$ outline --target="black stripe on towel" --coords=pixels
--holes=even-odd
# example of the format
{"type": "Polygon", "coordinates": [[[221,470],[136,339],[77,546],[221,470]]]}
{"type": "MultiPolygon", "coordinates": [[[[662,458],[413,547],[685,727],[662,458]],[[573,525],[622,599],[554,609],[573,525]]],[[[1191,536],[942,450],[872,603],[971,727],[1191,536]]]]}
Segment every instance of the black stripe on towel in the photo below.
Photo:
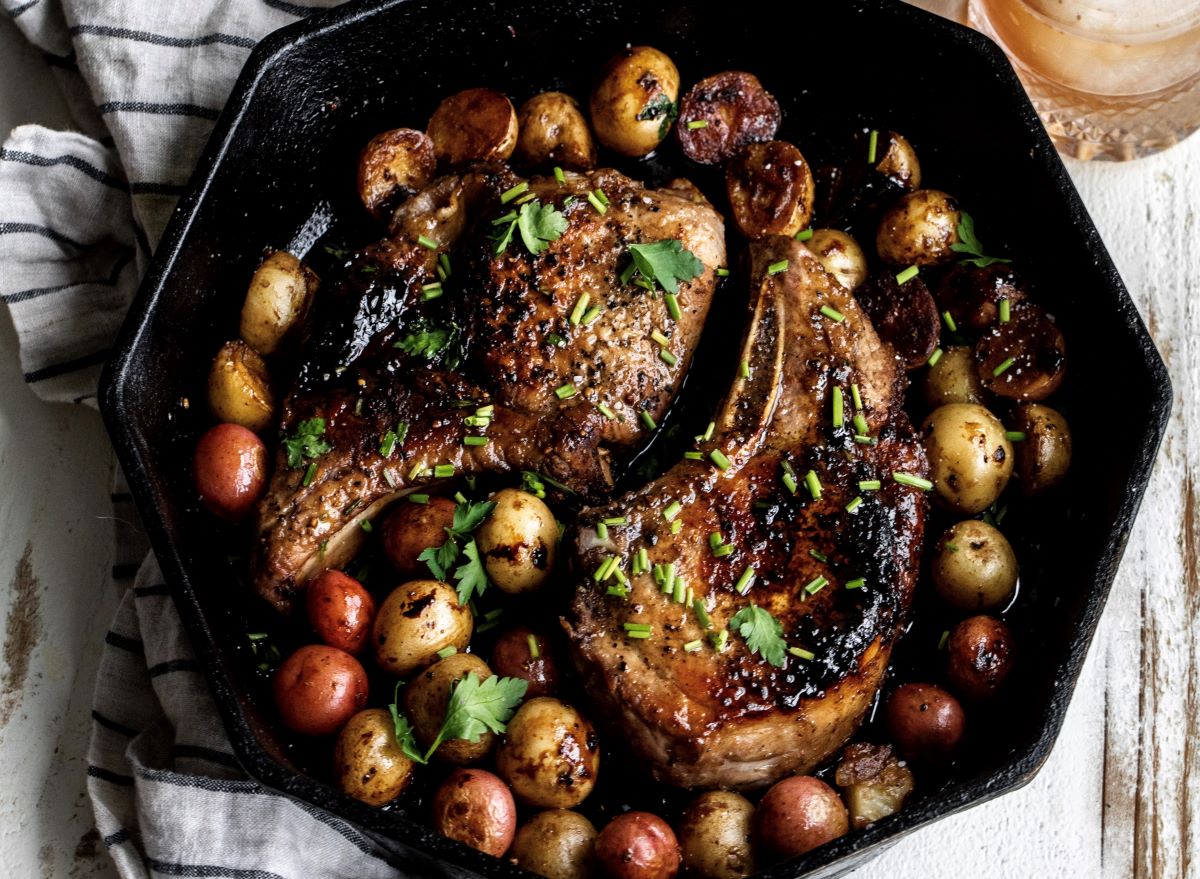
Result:
{"type": "Polygon", "coordinates": [[[93,721],[99,725],[111,731],[131,738],[139,733],[134,729],[109,718],[94,709],[91,713],[93,721]]]}
{"type": "Polygon", "coordinates": [[[110,848],[123,843],[130,839],[130,832],[123,828],[115,832],[107,835],[101,839],[106,848],[110,848]]]}
{"type": "Polygon", "coordinates": [[[7,222],[0,222],[0,234],[36,234],[62,244],[66,244],[78,248],[85,248],[84,244],[50,228],[34,224],[7,222]]]}
{"type": "Polygon", "coordinates": [[[105,642],[110,645],[126,651],[140,656],[144,655],[144,644],[139,640],[110,631],[105,635],[105,642]]]}
{"type": "Polygon", "coordinates": [[[124,786],[132,786],[135,780],[130,776],[109,771],[98,766],[89,765],[87,771],[88,776],[114,784],[124,786]]]}
{"type": "Polygon", "coordinates": [[[51,157],[43,156],[28,152],[4,149],[0,149],[0,159],[38,167],[67,166],[76,169],[92,179],[103,184],[122,191],[127,191],[128,185],[125,181],[102,170],[75,156],[67,154],[51,157]]]}
{"type": "Polygon", "coordinates": [[[219,117],[219,110],[186,103],[161,104],[141,101],[111,101],[99,105],[97,109],[103,115],[118,112],[144,113],[158,115],[186,116],[214,120],[219,117]]]}
{"type": "Polygon", "coordinates": [[[1,297],[0,300],[9,304],[19,303],[45,295],[56,293],[76,287],[94,285],[114,287],[123,269],[132,262],[134,257],[134,251],[130,249],[122,252],[114,265],[112,270],[107,278],[86,280],[48,287],[23,290],[1,297]]]}
{"type": "Polygon", "coordinates": [[[147,671],[151,677],[157,677],[176,672],[200,672],[199,665],[194,660],[184,659],[163,662],[150,667],[147,671]]]}
{"type": "Polygon", "coordinates": [[[110,353],[110,349],[105,349],[67,362],[52,365],[24,374],[25,382],[32,383],[56,377],[102,363],[107,359],[110,353]]]}
{"type": "Polygon", "coordinates": [[[170,595],[170,587],[166,584],[154,584],[154,585],[135,587],[134,594],[137,598],[152,596],[170,595]]]}
{"type": "Polygon", "coordinates": [[[221,44],[250,49],[254,47],[255,41],[247,37],[220,33],[215,33],[197,37],[176,37],[155,33],[108,26],[83,24],[70,27],[69,32],[73,35],[93,35],[124,39],[166,47],[185,48],[221,44]]]}

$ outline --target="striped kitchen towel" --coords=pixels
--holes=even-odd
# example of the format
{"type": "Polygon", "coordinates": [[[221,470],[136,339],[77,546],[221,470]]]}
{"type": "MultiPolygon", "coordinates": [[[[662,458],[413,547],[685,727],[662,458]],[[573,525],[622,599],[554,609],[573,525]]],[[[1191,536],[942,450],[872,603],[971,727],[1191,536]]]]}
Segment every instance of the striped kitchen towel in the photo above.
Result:
{"type": "MultiPolygon", "coordinates": [[[[70,108],[76,131],[64,133],[30,125],[16,129],[0,150],[0,296],[15,319],[25,380],[46,400],[94,403],[99,372],[151,253],[250,49],[268,33],[332,2],[301,5],[283,0],[214,0],[196,3],[147,0],[0,0],[0,5],[45,58],[70,108]]],[[[248,781],[237,764],[158,567],[152,558],[143,565],[108,634],[95,691],[87,783],[98,830],[122,877],[183,876],[307,879],[402,876],[361,832],[340,820],[248,781]]],[[[119,509],[118,559],[126,559],[141,533],[119,509]]],[[[129,505],[119,486],[113,499],[129,505]]]]}

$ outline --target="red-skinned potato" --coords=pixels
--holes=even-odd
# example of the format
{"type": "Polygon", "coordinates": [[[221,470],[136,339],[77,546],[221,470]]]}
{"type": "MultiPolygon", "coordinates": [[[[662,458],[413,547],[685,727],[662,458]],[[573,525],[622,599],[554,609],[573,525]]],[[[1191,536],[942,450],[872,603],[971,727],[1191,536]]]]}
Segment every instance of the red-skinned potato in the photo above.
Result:
{"type": "Polygon", "coordinates": [[[380,541],[385,556],[397,573],[405,577],[429,576],[429,568],[417,558],[426,548],[441,546],[447,538],[445,529],[452,526],[455,504],[453,500],[443,497],[430,497],[427,504],[418,504],[403,500],[387,514],[380,529],[380,541]]]}
{"type": "Polygon", "coordinates": [[[1068,423],[1062,414],[1047,406],[1033,403],[1019,404],[1014,413],[1012,429],[1025,434],[1025,439],[1013,443],[1016,457],[1015,475],[1022,492],[1027,495],[1036,495],[1061,482],[1068,474],[1072,453],[1072,437],[1068,423]]]}
{"type": "Polygon", "coordinates": [[[755,817],[757,838],[766,850],[780,859],[797,856],[844,835],[848,829],[847,810],[836,792],[821,780],[810,776],[795,776],[781,780],[769,789],[760,802],[755,817]]]}
{"type": "Polygon", "coordinates": [[[908,759],[924,763],[937,763],[949,760],[963,735],[965,722],[964,712],[958,700],[944,689],[932,684],[913,683],[903,685],[895,690],[885,703],[883,717],[886,728],[902,754],[908,759]]]}
{"type": "Polygon", "coordinates": [[[194,473],[196,486],[203,506],[215,515],[233,522],[244,518],[265,490],[267,471],[267,454],[265,446],[256,434],[241,425],[226,423],[216,425],[204,434],[197,444],[194,459],[194,473]]]}
{"type": "Polygon", "coordinates": [[[1011,266],[1005,263],[995,263],[984,268],[961,262],[946,273],[937,288],[938,304],[943,311],[949,311],[956,324],[975,332],[981,332],[996,324],[999,316],[999,302],[1008,300],[1010,312],[1018,309],[1028,298],[1021,280],[1011,266]]]}
{"type": "Polygon", "coordinates": [[[773,140],[780,121],[781,115],[779,105],[753,74],[736,71],[728,71],[707,77],[694,85],[681,100],[676,132],[682,150],[687,157],[701,164],[717,164],[730,160],[745,144],[773,140]]]}
{"type": "Polygon", "coordinates": [[[513,839],[516,826],[516,807],[510,790],[495,774],[479,769],[457,769],[436,790],[433,800],[433,823],[436,830],[443,835],[497,858],[501,857],[508,849],[513,839]]]}
{"type": "Polygon", "coordinates": [[[681,863],[681,852],[675,834],[667,823],[657,816],[646,812],[630,811],[613,818],[601,831],[595,842],[595,859],[603,875],[611,879],[671,879],[678,873],[681,863]]]}
{"type": "Polygon", "coordinates": [[[498,637],[491,656],[491,666],[498,676],[520,678],[528,683],[526,698],[551,695],[557,690],[559,682],[557,662],[551,652],[550,642],[543,636],[536,634],[526,627],[517,627],[502,634],[498,637]],[[538,656],[532,655],[535,648],[538,656]]]}
{"type": "Polygon", "coordinates": [[[471,88],[447,97],[437,107],[426,128],[438,159],[452,166],[474,161],[504,161],[512,154],[518,139],[518,123],[516,111],[506,96],[490,88],[471,88]]]}
{"type": "Polygon", "coordinates": [[[405,755],[395,736],[394,721],[386,708],[371,708],[355,714],[342,729],[338,736],[334,752],[334,765],[339,787],[344,793],[372,806],[383,806],[395,799],[408,786],[413,774],[414,762],[405,755]]]}
{"type": "Polygon", "coordinates": [[[294,732],[310,736],[322,736],[334,734],[355,714],[365,706],[368,696],[368,682],[364,669],[354,657],[344,651],[325,645],[305,645],[288,657],[275,673],[273,687],[276,705],[285,725],[294,732]]]}
{"type": "Polygon", "coordinates": [[[1011,633],[1007,625],[994,617],[980,615],[963,620],[951,632],[947,644],[947,677],[952,687],[966,699],[979,701],[992,697],[1003,684],[1012,668],[1014,647],[1011,633]]]}
{"type": "Polygon", "coordinates": [[[324,643],[352,654],[360,653],[367,641],[375,611],[375,600],[357,580],[337,570],[327,570],[317,577],[306,589],[306,607],[310,625],[324,643]]]}

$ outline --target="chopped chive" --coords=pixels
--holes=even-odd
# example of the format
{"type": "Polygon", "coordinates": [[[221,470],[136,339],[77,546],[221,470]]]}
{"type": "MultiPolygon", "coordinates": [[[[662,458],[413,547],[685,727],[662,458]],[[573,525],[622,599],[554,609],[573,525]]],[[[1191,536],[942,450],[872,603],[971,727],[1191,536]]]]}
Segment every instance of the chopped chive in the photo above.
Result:
{"type": "Polygon", "coordinates": [[[911,474],[900,472],[893,472],[893,478],[898,483],[928,491],[933,488],[933,483],[926,479],[911,474]]]}
{"type": "Polygon", "coordinates": [[[616,420],[616,415],[604,402],[597,405],[598,411],[608,419],[611,420],[616,420]]]}
{"type": "Polygon", "coordinates": [[[624,598],[628,596],[629,590],[624,586],[620,585],[608,586],[605,593],[610,596],[615,596],[624,598]]]}
{"type": "Polygon", "coordinates": [[[363,413],[364,400],[360,396],[356,401],[354,409],[354,414],[361,417],[363,413]]]}
{"type": "Polygon", "coordinates": [[[628,520],[627,517],[622,516],[620,517],[608,517],[602,520],[603,524],[611,526],[619,526],[628,524],[628,520]]]}
{"type": "Polygon", "coordinates": [[[822,575],[820,575],[804,586],[804,590],[808,595],[813,595],[821,591],[829,582],[827,578],[822,575]]]}
{"type": "Polygon", "coordinates": [[[739,367],[739,376],[744,379],[749,379],[751,376],[750,368],[748,360],[741,360],[739,367]]]}
{"type": "Polygon", "coordinates": [[[489,438],[485,436],[470,435],[463,438],[463,445],[469,447],[479,447],[486,446],[489,442],[489,438]]]}
{"type": "Polygon", "coordinates": [[[815,653],[799,647],[788,647],[788,653],[802,660],[809,661],[815,659],[815,653]]]}
{"type": "Polygon", "coordinates": [[[722,534],[718,531],[710,533],[708,540],[710,548],[714,549],[725,543],[722,534]]]}
{"type": "Polygon", "coordinates": [[[957,553],[960,549],[952,542],[948,541],[943,545],[947,550],[953,553],[957,553]]]}
{"type": "Polygon", "coordinates": [[[643,409],[639,411],[639,416],[646,427],[650,430],[657,430],[657,425],[654,419],[647,409],[643,409]]]}
{"type": "Polygon", "coordinates": [[[857,589],[865,587],[865,578],[856,578],[846,582],[844,586],[845,589],[857,589]]]}
{"type": "Polygon", "coordinates": [[[650,334],[650,338],[661,347],[665,347],[669,346],[670,339],[658,330],[658,329],[654,329],[650,334]]]}
{"type": "Polygon", "coordinates": [[[822,493],[822,487],[818,477],[814,470],[810,469],[805,476],[804,480],[807,487],[813,500],[820,500],[822,493]]]}
{"type": "Polygon", "coordinates": [[[678,358],[668,350],[665,348],[660,348],[659,355],[660,359],[669,366],[675,366],[678,362],[678,358]]]}
{"type": "Polygon", "coordinates": [[[957,325],[950,311],[946,310],[942,314],[943,321],[950,332],[957,332],[957,325]]]}
{"type": "Polygon", "coordinates": [[[709,455],[711,461],[722,471],[726,471],[732,466],[732,462],[723,452],[718,449],[713,449],[709,455]]]}
{"type": "Polygon", "coordinates": [[[853,438],[856,443],[873,446],[878,445],[878,439],[867,435],[855,434],[853,438]]]}
{"type": "Polygon", "coordinates": [[[465,505],[468,503],[467,499],[460,490],[454,493],[454,498],[457,504],[465,505]]]}
{"type": "Polygon", "coordinates": [[[710,639],[716,652],[723,652],[727,646],[729,637],[727,630],[722,630],[718,633],[710,633],[710,639]]]}
{"type": "Polygon", "coordinates": [[[820,311],[823,315],[837,322],[842,322],[845,318],[841,312],[827,305],[822,305],[820,311]]]}
{"type": "Polygon", "coordinates": [[[862,504],[863,500],[861,496],[857,496],[847,504],[846,503],[845,509],[847,513],[852,513],[862,504]]]}
{"type": "Polygon", "coordinates": [[[565,346],[566,340],[558,334],[552,332],[547,337],[547,341],[552,345],[559,347],[565,346]]]}
{"type": "Polygon", "coordinates": [[[950,632],[948,630],[944,630],[939,640],[937,650],[941,651],[945,649],[948,642],[950,636],[950,632]]]}
{"type": "Polygon", "coordinates": [[[1027,439],[1027,433],[1020,431],[1008,431],[1004,434],[1006,439],[1011,442],[1019,442],[1027,439]]]}
{"type": "Polygon", "coordinates": [[[685,451],[683,456],[685,460],[702,461],[704,456],[698,451],[685,451]]]}
{"type": "Polygon", "coordinates": [[[802,242],[808,241],[813,237],[814,231],[810,226],[809,228],[802,230],[795,235],[795,240],[802,242]]]}
{"type": "Polygon", "coordinates": [[[832,423],[835,428],[841,428],[844,424],[844,400],[843,393],[840,387],[834,386],[832,393],[832,423]]]}
{"type": "Polygon", "coordinates": [[[749,591],[753,584],[756,577],[756,573],[753,567],[747,566],[743,571],[735,585],[735,590],[740,594],[744,595],[749,591]]]}
{"type": "Polygon", "coordinates": [[[858,483],[858,488],[863,491],[867,491],[880,490],[882,486],[881,480],[874,479],[872,480],[860,480],[858,483]]]}
{"type": "Polygon", "coordinates": [[[861,410],[863,407],[862,399],[860,393],[859,387],[856,383],[852,383],[851,387],[851,391],[853,403],[856,410],[861,410]]]}
{"type": "Polygon", "coordinates": [[[536,636],[531,633],[527,637],[527,641],[530,657],[533,659],[537,659],[541,656],[536,636]]]}
{"type": "Polygon", "coordinates": [[[383,471],[383,476],[389,487],[394,488],[398,485],[398,479],[390,468],[385,468],[383,471]]]}
{"type": "Polygon", "coordinates": [[[711,628],[711,619],[701,598],[695,598],[692,604],[692,608],[701,627],[706,630],[711,628]]]}
{"type": "Polygon", "coordinates": [[[437,242],[424,235],[420,235],[417,240],[419,245],[431,250],[437,250],[439,246],[437,242]]]}
{"type": "Polygon", "coordinates": [[[303,487],[308,487],[313,481],[315,477],[317,469],[317,465],[315,461],[310,463],[307,469],[302,483],[303,487]]]}
{"type": "Polygon", "coordinates": [[[518,213],[514,210],[506,214],[492,221],[491,220],[492,225],[501,225],[512,222],[518,219],[518,213]]]}
{"type": "Polygon", "coordinates": [[[687,122],[686,126],[688,130],[695,130],[708,127],[709,123],[708,120],[700,119],[698,120],[692,120],[687,122]]]}
{"type": "Polygon", "coordinates": [[[603,310],[600,306],[592,306],[582,317],[580,321],[582,325],[589,325],[599,317],[603,310]]]}
{"type": "Polygon", "coordinates": [[[452,645],[437,651],[436,654],[439,658],[444,659],[457,653],[457,648],[452,645]]]}
{"type": "Polygon", "coordinates": [[[867,160],[869,164],[875,164],[877,159],[878,139],[880,133],[876,130],[871,130],[869,134],[868,153],[867,160]]]}
{"type": "Polygon", "coordinates": [[[785,471],[781,479],[783,484],[790,494],[795,495],[798,488],[798,484],[794,474],[785,471]]]}
{"type": "Polygon", "coordinates": [[[664,300],[671,318],[675,321],[681,320],[681,313],[676,294],[666,291],[663,295],[664,300]]]}
{"type": "Polygon", "coordinates": [[[407,500],[411,503],[422,505],[429,503],[430,495],[422,493],[414,493],[407,496],[407,500]]]}
{"type": "Polygon", "coordinates": [[[439,266],[444,277],[448,278],[452,273],[449,254],[443,252],[439,256],[439,266]]]}
{"type": "Polygon", "coordinates": [[[477,415],[464,416],[464,425],[468,427],[479,428],[484,428],[489,427],[491,418],[477,415]]]}
{"type": "Polygon", "coordinates": [[[636,630],[649,631],[653,628],[652,624],[632,622],[626,622],[622,624],[624,629],[627,631],[632,631],[636,630]]]}
{"type": "Polygon", "coordinates": [[[685,643],[683,646],[683,651],[691,653],[697,652],[702,649],[703,643],[702,638],[685,643]]]}
{"type": "Polygon", "coordinates": [[[643,547],[638,549],[637,560],[640,568],[643,573],[647,572],[650,568],[648,558],[648,551],[643,547]]]}
{"type": "Polygon", "coordinates": [[[858,435],[869,435],[869,429],[865,419],[861,412],[857,412],[852,419],[855,430],[858,435]]]}
{"type": "Polygon", "coordinates": [[[773,263],[767,267],[767,271],[768,275],[773,275],[784,272],[787,270],[789,263],[788,259],[784,259],[773,263]]]}
{"type": "Polygon", "coordinates": [[[675,603],[683,603],[686,596],[686,584],[682,578],[680,578],[675,581],[672,598],[675,603]]]}
{"type": "Polygon", "coordinates": [[[569,318],[570,325],[578,325],[580,322],[590,300],[590,294],[585,292],[580,295],[571,312],[569,318]]]}
{"type": "Polygon", "coordinates": [[[436,465],[433,469],[433,475],[437,478],[449,478],[455,476],[455,466],[452,464],[442,464],[440,465],[436,465]]]}
{"type": "Polygon", "coordinates": [[[674,582],[676,578],[675,563],[671,562],[664,565],[664,584],[668,585],[670,590],[673,591],[674,582]]]}
{"type": "Polygon", "coordinates": [[[919,267],[916,265],[911,265],[895,275],[896,282],[901,285],[907,282],[917,276],[919,272],[919,267]]]}
{"type": "Polygon", "coordinates": [[[529,185],[527,181],[523,181],[503,192],[500,196],[500,200],[501,204],[506,204],[524,193],[529,189],[529,185]]]}
{"type": "Polygon", "coordinates": [[[586,197],[588,201],[599,214],[606,214],[607,208],[604,203],[600,200],[595,192],[589,192],[586,197]]]}
{"type": "Polygon", "coordinates": [[[944,352],[942,348],[938,347],[935,350],[928,359],[928,365],[931,367],[936,366],[942,357],[944,352]]]}
{"type": "Polygon", "coordinates": [[[384,435],[380,448],[380,455],[386,458],[391,456],[395,448],[397,440],[397,436],[395,432],[389,429],[384,435]]]}
{"type": "Polygon", "coordinates": [[[719,277],[728,277],[730,274],[730,270],[725,267],[718,267],[716,270],[716,275],[719,277]]]}
{"type": "Polygon", "coordinates": [[[1009,299],[1003,298],[998,301],[999,321],[1001,323],[1008,323],[1011,318],[1011,308],[1009,299]]]}
{"type": "Polygon", "coordinates": [[[731,544],[723,544],[712,551],[712,553],[715,558],[724,558],[730,555],[735,551],[735,547],[731,544]]]}
{"type": "Polygon", "coordinates": [[[361,529],[366,533],[371,533],[373,530],[373,523],[369,520],[363,520],[360,524],[361,529]]]}
{"type": "Polygon", "coordinates": [[[601,564],[593,574],[593,578],[595,582],[601,582],[609,578],[614,567],[615,569],[617,562],[617,557],[613,555],[609,555],[601,564]]]}
{"type": "Polygon", "coordinates": [[[674,501],[663,510],[662,514],[664,519],[669,522],[673,521],[682,509],[683,505],[678,500],[674,501]]]}
{"type": "Polygon", "coordinates": [[[408,477],[408,481],[413,481],[423,475],[424,468],[422,462],[417,462],[410,470],[408,477]]]}
{"type": "Polygon", "coordinates": [[[440,282],[436,282],[422,286],[422,301],[431,301],[441,297],[444,291],[440,282]]]}
{"type": "Polygon", "coordinates": [[[652,636],[652,631],[648,630],[633,630],[625,632],[628,638],[641,640],[648,639],[652,636]]]}
{"type": "Polygon", "coordinates": [[[563,170],[561,167],[555,166],[553,169],[553,173],[555,178],[557,182],[561,184],[565,183],[565,175],[563,170]]]}
{"type": "Polygon", "coordinates": [[[407,436],[409,429],[409,422],[399,422],[395,430],[398,444],[403,444],[407,436]]]}
{"type": "Polygon", "coordinates": [[[564,384],[555,389],[556,396],[561,400],[569,399],[577,395],[578,391],[574,385],[568,384],[564,384]]]}
{"type": "Polygon", "coordinates": [[[607,207],[612,203],[605,193],[601,188],[598,188],[594,191],[599,201],[607,207]]]}
{"type": "Polygon", "coordinates": [[[622,271],[619,276],[619,280],[623,284],[629,283],[630,280],[637,271],[636,264],[631,261],[622,271]]]}
{"type": "Polygon", "coordinates": [[[1010,368],[1015,362],[1015,358],[1009,357],[995,368],[992,370],[993,377],[998,377],[1010,368]]]}

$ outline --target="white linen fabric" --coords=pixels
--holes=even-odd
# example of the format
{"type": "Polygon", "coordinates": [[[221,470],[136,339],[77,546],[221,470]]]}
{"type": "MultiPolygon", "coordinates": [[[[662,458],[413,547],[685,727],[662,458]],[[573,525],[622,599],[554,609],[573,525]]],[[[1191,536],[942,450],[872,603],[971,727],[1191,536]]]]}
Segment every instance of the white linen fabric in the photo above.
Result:
{"type": "MultiPolygon", "coordinates": [[[[16,129],[0,150],[0,299],[7,304],[17,329],[24,379],[45,400],[94,404],[98,376],[141,275],[250,49],[265,35],[333,2],[301,5],[283,0],[216,0],[198,3],[143,0],[0,0],[0,7],[44,54],[66,97],[77,131],[67,133],[29,125],[16,129]]],[[[382,879],[401,875],[362,833],[339,819],[295,802],[248,780],[236,761],[157,564],[151,556],[142,566],[108,633],[95,691],[88,785],[98,830],[122,877],[195,876],[246,879],[382,879]]],[[[127,494],[119,483],[113,494],[118,543],[116,578],[131,578],[145,552],[127,494]]]]}

